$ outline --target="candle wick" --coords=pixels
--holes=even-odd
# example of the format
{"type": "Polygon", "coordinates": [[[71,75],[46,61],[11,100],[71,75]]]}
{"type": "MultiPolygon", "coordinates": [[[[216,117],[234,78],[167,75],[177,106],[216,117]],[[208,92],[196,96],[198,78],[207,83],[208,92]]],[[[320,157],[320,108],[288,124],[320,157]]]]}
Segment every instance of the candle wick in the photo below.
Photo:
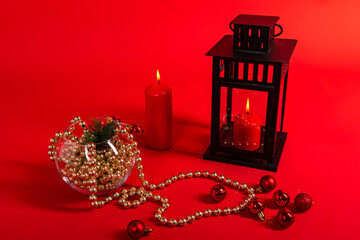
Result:
{"type": "Polygon", "coordinates": [[[246,112],[246,114],[249,114],[249,112],[246,112]]]}
{"type": "Polygon", "coordinates": [[[158,86],[160,84],[160,80],[158,80],[157,82],[158,86]]]}

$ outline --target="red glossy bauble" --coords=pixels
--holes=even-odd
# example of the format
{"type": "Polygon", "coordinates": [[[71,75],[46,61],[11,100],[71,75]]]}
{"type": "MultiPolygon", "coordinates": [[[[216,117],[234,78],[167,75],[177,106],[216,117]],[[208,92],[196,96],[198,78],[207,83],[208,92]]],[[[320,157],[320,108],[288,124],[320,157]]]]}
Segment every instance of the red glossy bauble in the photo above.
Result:
{"type": "Polygon", "coordinates": [[[211,189],[210,194],[212,198],[216,201],[221,201],[225,198],[227,193],[227,189],[223,186],[220,184],[218,184],[214,186],[211,189]]]}
{"type": "Polygon", "coordinates": [[[290,201],[290,195],[288,193],[281,190],[277,190],[273,195],[273,199],[276,205],[280,207],[285,207],[290,201]]]}
{"type": "Polygon", "coordinates": [[[129,236],[134,239],[137,239],[145,235],[145,224],[140,220],[133,220],[128,224],[127,231],[129,236]]]}
{"type": "Polygon", "coordinates": [[[139,124],[135,123],[133,124],[132,125],[130,131],[130,133],[138,135],[142,135],[144,131],[142,126],[139,124]]]}
{"type": "Polygon", "coordinates": [[[253,198],[247,203],[247,207],[249,211],[253,214],[257,214],[263,211],[265,207],[265,204],[263,200],[257,197],[254,198],[253,198]]]}
{"type": "Polygon", "coordinates": [[[276,218],[278,222],[282,227],[286,228],[290,226],[294,223],[295,217],[294,213],[287,209],[280,209],[277,214],[276,217],[276,218]]]}
{"type": "Polygon", "coordinates": [[[310,209],[313,204],[313,200],[312,199],[308,194],[304,193],[298,193],[294,200],[294,203],[296,207],[299,211],[305,211],[309,209],[310,209]]]}
{"type": "Polygon", "coordinates": [[[269,192],[273,190],[276,186],[276,181],[274,177],[270,175],[267,175],[263,176],[260,180],[260,184],[261,188],[266,192],[269,192]]]}
{"type": "Polygon", "coordinates": [[[122,122],[121,119],[115,116],[111,116],[112,119],[118,121],[118,122],[122,122]]]}

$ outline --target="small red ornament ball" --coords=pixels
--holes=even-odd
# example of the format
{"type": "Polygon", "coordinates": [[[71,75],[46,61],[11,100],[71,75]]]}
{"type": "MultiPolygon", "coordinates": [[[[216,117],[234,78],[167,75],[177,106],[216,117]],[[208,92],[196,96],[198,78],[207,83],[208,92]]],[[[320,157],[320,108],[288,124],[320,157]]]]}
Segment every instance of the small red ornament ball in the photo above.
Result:
{"type": "Polygon", "coordinates": [[[142,126],[139,124],[135,123],[133,124],[132,124],[131,128],[130,133],[140,135],[142,135],[144,131],[142,126]]]}
{"type": "Polygon", "coordinates": [[[227,189],[223,186],[220,184],[218,184],[214,186],[211,189],[210,194],[212,198],[216,201],[218,201],[218,202],[223,200],[224,199],[225,199],[227,193],[227,189]]]}
{"type": "Polygon", "coordinates": [[[134,239],[137,239],[143,236],[144,236],[145,232],[145,224],[140,220],[134,220],[130,222],[127,227],[127,231],[129,236],[134,239]]]}
{"type": "Polygon", "coordinates": [[[273,195],[273,199],[276,205],[280,207],[285,207],[290,201],[290,195],[288,193],[281,190],[277,190],[273,195]]]}
{"type": "Polygon", "coordinates": [[[267,175],[263,176],[260,180],[260,185],[265,192],[269,192],[273,190],[276,186],[276,181],[274,177],[270,175],[267,175]]]}
{"type": "Polygon", "coordinates": [[[302,212],[307,210],[310,209],[313,204],[313,200],[312,199],[308,194],[304,193],[300,193],[298,194],[297,194],[294,200],[294,203],[297,209],[302,212]]]}
{"type": "Polygon", "coordinates": [[[247,203],[247,207],[250,212],[251,213],[256,215],[257,214],[261,212],[265,209],[265,204],[263,200],[257,197],[256,197],[254,198],[253,198],[247,203]]]}
{"type": "Polygon", "coordinates": [[[286,228],[290,226],[294,223],[295,219],[295,217],[294,213],[289,210],[284,208],[279,210],[276,216],[276,218],[278,222],[282,227],[286,228]]]}

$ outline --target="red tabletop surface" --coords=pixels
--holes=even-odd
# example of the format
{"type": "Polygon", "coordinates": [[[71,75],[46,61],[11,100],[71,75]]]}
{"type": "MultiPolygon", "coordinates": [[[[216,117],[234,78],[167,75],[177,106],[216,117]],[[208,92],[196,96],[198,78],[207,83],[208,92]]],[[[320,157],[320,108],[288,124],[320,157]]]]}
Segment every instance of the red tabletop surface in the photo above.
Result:
{"type": "MultiPolygon", "coordinates": [[[[357,1],[305,1],[301,3],[277,0],[273,1],[83,1],[0,1],[0,113],[1,138],[0,177],[0,239],[129,239],[126,233],[127,223],[138,218],[154,230],[147,239],[355,239],[358,233],[359,171],[360,110],[359,77],[360,34],[357,26],[360,21],[357,1]],[[292,200],[298,192],[308,193],[314,199],[314,206],[305,213],[296,213],[294,224],[287,229],[260,222],[246,212],[236,215],[205,218],[183,227],[168,228],[158,224],[153,217],[159,205],[149,202],[136,209],[123,209],[116,202],[101,209],[91,209],[87,197],[70,188],[60,177],[53,163],[49,161],[47,154],[49,139],[58,131],[63,131],[74,116],[119,116],[124,122],[145,124],[144,88],[156,81],[156,69],[160,70],[162,81],[173,88],[174,130],[174,146],[168,151],[149,150],[140,138],[145,177],[151,182],[157,183],[181,172],[201,170],[215,171],[240,182],[256,185],[261,177],[270,172],[201,159],[210,141],[211,89],[211,57],[205,57],[205,53],[225,34],[231,34],[228,23],[240,13],[278,16],[284,31],[281,37],[299,40],[290,62],[284,129],[288,135],[277,173],[271,173],[278,181],[278,188],[290,193],[292,200]]],[[[230,190],[226,199],[219,203],[213,202],[209,196],[210,188],[217,183],[207,179],[192,179],[178,182],[167,188],[156,192],[169,199],[170,207],[165,216],[170,219],[184,217],[199,210],[235,205],[244,199],[243,193],[230,190]]],[[[271,201],[272,193],[261,195],[268,206],[265,211],[266,217],[273,217],[278,210],[271,201]]],[[[124,186],[138,186],[140,182],[135,170],[124,186]]]]}

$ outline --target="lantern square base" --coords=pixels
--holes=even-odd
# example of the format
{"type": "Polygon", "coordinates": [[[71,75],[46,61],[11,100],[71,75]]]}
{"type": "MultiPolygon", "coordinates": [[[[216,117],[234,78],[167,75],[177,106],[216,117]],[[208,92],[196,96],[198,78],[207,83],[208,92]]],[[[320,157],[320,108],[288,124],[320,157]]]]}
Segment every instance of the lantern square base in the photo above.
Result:
{"type": "Polygon", "coordinates": [[[211,154],[211,144],[203,155],[203,159],[222,162],[250,167],[265,170],[276,172],[278,167],[281,156],[285,143],[287,136],[287,132],[277,132],[277,138],[278,140],[274,152],[273,158],[271,163],[271,159],[252,157],[240,155],[235,155],[231,153],[222,152],[218,151],[214,154],[211,154]]]}

